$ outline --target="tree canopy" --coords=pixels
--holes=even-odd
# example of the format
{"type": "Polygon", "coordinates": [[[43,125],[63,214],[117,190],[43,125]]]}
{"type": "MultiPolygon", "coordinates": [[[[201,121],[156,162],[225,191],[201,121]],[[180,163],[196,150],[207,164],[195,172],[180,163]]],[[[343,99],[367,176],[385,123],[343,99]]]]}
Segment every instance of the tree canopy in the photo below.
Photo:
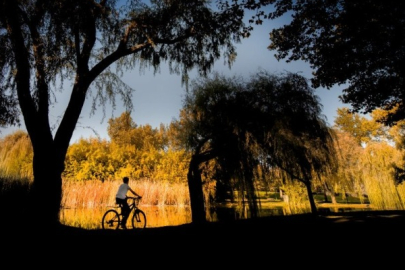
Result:
{"type": "Polygon", "coordinates": [[[193,82],[191,91],[187,94],[184,104],[184,111],[180,120],[180,126],[183,130],[185,143],[192,152],[188,178],[191,195],[194,191],[200,195],[190,197],[191,204],[196,203],[196,210],[201,210],[201,217],[193,213],[193,220],[203,220],[203,202],[195,202],[194,198],[202,198],[201,185],[202,164],[215,159],[217,182],[227,186],[233,186],[241,195],[242,201],[246,196],[253,216],[257,209],[255,191],[255,174],[259,166],[264,165],[271,170],[277,168],[285,172],[286,177],[303,183],[307,188],[312,210],[316,214],[316,207],[312,197],[311,182],[316,175],[322,173],[326,174],[332,170],[335,164],[335,158],[333,142],[333,135],[321,113],[321,106],[317,97],[309,86],[305,78],[299,75],[290,73],[279,75],[273,75],[264,71],[256,73],[247,83],[239,78],[226,78],[217,74],[211,78],[198,80],[193,82]]]}
{"type": "MultiPolygon", "coordinates": [[[[18,105],[15,99],[14,99],[7,95],[2,95],[6,93],[0,93],[0,127],[5,127],[9,125],[13,125],[18,124],[20,123],[19,118],[19,114],[18,105]]],[[[1,76],[0,74],[0,83],[3,78],[2,74],[1,76]]]]}
{"type": "Polygon", "coordinates": [[[360,1],[342,0],[306,0],[302,1],[282,0],[274,1],[259,1],[264,3],[271,2],[275,4],[275,10],[266,15],[266,18],[275,19],[288,13],[292,18],[290,22],[279,28],[271,30],[269,50],[276,50],[276,58],[291,61],[302,60],[308,62],[314,71],[312,83],[315,88],[321,86],[329,88],[337,84],[346,85],[340,98],[345,103],[351,104],[353,112],[369,113],[378,107],[391,112],[382,120],[387,124],[393,124],[400,120],[405,118],[405,70],[403,66],[405,59],[404,51],[405,45],[405,2],[390,0],[364,0],[360,1]]]}

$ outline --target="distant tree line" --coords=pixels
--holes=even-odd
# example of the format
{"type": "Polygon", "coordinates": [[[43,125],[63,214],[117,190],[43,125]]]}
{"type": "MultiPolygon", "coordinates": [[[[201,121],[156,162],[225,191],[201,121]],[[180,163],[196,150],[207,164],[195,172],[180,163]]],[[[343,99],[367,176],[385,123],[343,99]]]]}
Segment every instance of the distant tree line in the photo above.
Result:
{"type": "MultiPolygon", "coordinates": [[[[63,177],[67,181],[106,180],[120,180],[124,175],[134,179],[144,178],[179,183],[186,182],[186,177],[189,159],[189,154],[183,149],[176,148],[172,145],[174,138],[170,136],[170,126],[166,127],[162,124],[159,128],[153,128],[149,125],[139,126],[134,123],[129,113],[125,112],[120,116],[109,120],[108,132],[110,140],[93,137],[80,139],[75,143],[71,144],[68,150],[63,177]]],[[[32,163],[33,151],[27,133],[21,130],[16,132],[1,139],[0,153],[0,164],[2,175],[10,177],[26,177],[32,179],[32,163]]]]}

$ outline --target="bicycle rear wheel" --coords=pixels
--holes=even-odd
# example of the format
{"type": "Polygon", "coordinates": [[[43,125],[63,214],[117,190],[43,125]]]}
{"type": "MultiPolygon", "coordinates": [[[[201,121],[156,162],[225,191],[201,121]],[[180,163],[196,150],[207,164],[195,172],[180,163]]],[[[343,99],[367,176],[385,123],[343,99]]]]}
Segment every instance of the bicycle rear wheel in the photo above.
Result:
{"type": "Polygon", "coordinates": [[[140,209],[136,209],[132,217],[132,225],[133,229],[144,229],[146,226],[146,217],[145,213],[141,210],[140,209]]]}
{"type": "Polygon", "coordinates": [[[120,217],[119,213],[115,210],[113,209],[109,209],[111,210],[107,210],[103,216],[102,221],[102,229],[109,230],[116,230],[119,228],[120,222],[120,217]]]}

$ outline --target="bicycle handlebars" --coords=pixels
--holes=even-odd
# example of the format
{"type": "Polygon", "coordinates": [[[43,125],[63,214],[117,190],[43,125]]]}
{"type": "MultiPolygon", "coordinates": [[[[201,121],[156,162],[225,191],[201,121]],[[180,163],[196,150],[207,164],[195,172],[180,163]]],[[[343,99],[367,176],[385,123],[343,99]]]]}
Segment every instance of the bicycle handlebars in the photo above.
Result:
{"type": "Polygon", "coordinates": [[[141,196],[137,197],[132,197],[128,196],[127,199],[138,200],[140,200],[142,197],[141,196]]]}

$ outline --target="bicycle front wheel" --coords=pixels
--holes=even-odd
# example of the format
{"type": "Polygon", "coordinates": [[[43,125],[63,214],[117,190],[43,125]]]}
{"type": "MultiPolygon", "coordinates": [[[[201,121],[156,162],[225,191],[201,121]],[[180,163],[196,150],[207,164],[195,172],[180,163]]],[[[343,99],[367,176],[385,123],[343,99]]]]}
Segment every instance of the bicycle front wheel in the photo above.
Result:
{"type": "Polygon", "coordinates": [[[120,222],[120,218],[119,214],[116,210],[112,209],[111,209],[107,211],[106,212],[103,216],[102,221],[102,229],[109,230],[116,230],[119,228],[120,222]]]}
{"type": "Polygon", "coordinates": [[[132,225],[133,229],[144,229],[146,226],[146,217],[145,213],[141,210],[140,209],[136,209],[133,215],[132,220],[132,225]]]}

